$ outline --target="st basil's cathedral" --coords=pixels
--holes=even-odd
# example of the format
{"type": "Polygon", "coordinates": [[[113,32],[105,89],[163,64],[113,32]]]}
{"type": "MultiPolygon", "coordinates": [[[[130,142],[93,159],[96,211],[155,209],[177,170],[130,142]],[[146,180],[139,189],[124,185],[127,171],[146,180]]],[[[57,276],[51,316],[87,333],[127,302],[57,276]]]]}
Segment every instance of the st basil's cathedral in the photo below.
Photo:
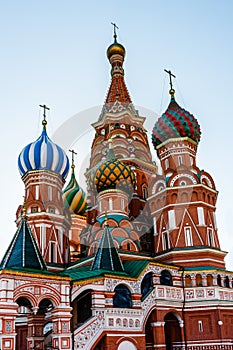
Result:
{"type": "Polygon", "coordinates": [[[170,77],[170,101],[166,110],[155,123],[152,132],[153,153],[157,154],[160,164],[154,163],[148,141],[149,134],[144,127],[145,118],[135,109],[125,83],[123,65],[126,51],[114,31],[114,42],[107,48],[107,57],[111,66],[111,83],[98,120],[92,124],[95,134],[92,144],[89,166],[85,173],[87,188],[85,192],[79,185],[75,168],[75,153],[73,149],[71,162],[63,149],[52,141],[47,132],[46,106],[41,106],[44,110],[41,135],[34,141],[24,147],[18,157],[18,168],[25,187],[24,202],[16,211],[16,232],[0,263],[0,350],[7,350],[155,350],[233,350],[233,272],[226,270],[224,259],[227,253],[220,248],[215,212],[218,192],[212,177],[208,172],[199,168],[195,158],[202,131],[196,118],[176,101],[171,72],[167,71],[170,77]]]}

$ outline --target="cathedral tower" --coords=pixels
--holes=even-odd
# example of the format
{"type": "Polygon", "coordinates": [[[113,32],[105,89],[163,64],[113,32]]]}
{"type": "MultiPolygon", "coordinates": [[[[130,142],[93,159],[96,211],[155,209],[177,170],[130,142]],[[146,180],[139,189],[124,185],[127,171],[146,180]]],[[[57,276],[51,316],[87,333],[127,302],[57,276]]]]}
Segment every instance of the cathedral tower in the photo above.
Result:
{"type": "Polygon", "coordinates": [[[183,266],[213,266],[223,268],[225,267],[224,260],[226,253],[221,251],[218,238],[217,228],[215,215],[217,195],[218,194],[212,177],[205,170],[200,170],[196,164],[196,153],[201,134],[199,125],[195,117],[179,106],[175,99],[175,93],[170,79],[171,88],[170,90],[171,100],[167,109],[163,115],[156,122],[153,130],[152,141],[161,163],[162,171],[162,175],[157,175],[150,189],[151,195],[149,199],[149,203],[154,223],[154,235],[156,259],[161,261],[183,266]]]}

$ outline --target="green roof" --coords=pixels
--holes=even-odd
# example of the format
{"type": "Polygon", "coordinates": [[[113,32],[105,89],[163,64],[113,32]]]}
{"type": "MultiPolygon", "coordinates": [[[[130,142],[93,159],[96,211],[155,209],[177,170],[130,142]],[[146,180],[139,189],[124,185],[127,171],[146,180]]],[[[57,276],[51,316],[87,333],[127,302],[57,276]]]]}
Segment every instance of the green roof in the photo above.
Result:
{"type": "Polygon", "coordinates": [[[0,269],[5,269],[9,268],[14,267],[32,268],[40,270],[47,270],[46,266],[40,251],[34,238],[30,228],[25,217],[24,217],[21,222],[4,256],[0,265],[0,269]]]}
{"type": "Polygon", "coordinates": [[[107,224],[105,224],[105,225],[99,246],[92,265],[90,270],[100,270],[117,271],[122,272],[124,269],[113,240],[111,233],[107,224]]]}

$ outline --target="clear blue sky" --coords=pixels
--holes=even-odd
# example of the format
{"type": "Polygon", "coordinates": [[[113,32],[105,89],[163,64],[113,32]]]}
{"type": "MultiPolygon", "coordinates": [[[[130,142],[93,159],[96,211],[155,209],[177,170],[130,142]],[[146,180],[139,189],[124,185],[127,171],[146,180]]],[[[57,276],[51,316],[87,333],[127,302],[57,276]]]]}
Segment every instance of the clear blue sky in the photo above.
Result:
{"type": "MultiPolygon", "coordinates": [[[[233,215],[232,200],[233,196],[232,175],[233,171],[232,154],[233,147],[232,126],[232,64],[233,60],[232,25],[233,1],[202,0],[192,1],[158,1],[154,0],[142,1],[100,1],[42,0],[38,1],[12,0],[7,1],[1,0],[0,7],[1,77],[0,81],[1,113],[1,210],[0,235],[1,239],[0,255],[4,253],[15,231],[15,212],[18,205],[22,203],[23,187],[17,167],[17,157],[22,148],[39,135],[41,118],[38,105],[46,103],[51,109],[49,116],[49,132],[52,136],[57,129],[78,112],[103,104],[110,78],[109,74],[110,68],[105,53],[108,46],[112,41],[112,30],[110,22],[115,21],[119,27],[119,41],[126,47],[127,53],[125,65],[127,85],[135,105],[147,108],[160,114],[168,105],[168,81],[163,72],[164,67],[170,69],[177,75],[175,85],[177,101],[198,118],[202,131],[202,137],[198,154],[198,165],[210,173],[214,178],[219,192],[217,215],[221,247],[230,252],[227,261],[227,267],[233,269],[233,247],[231,219],[233,215]]],[[[83,141],[79,143],[79,159],[85,154],[87,147],[83,141]]],[[[98,118],[98,113],[90,117],[92,122],[98,118]]],[[[76,122],[77,134],[79,134],[79,126],[76,122]]],[[[79,180],[83,182],[82,173],[79,180]]]]}

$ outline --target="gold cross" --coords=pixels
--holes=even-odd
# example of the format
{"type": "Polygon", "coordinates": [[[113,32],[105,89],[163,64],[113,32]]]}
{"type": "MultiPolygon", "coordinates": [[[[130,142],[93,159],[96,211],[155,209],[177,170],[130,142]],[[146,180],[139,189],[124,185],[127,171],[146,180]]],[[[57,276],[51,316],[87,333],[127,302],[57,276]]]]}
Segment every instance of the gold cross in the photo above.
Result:
{"type": "Polygon", "coordinates": [[[170,86],[172,91],[173,89],[172,78],[171,77],[177,78],[176,77],[171,71],[172,70],[168,70],[164,69],[165,72],[169,74],[170,82],[170,86]]]}
{"type": "Polygon", "coordinates": [[[44,109],[43,116],[44,118],[42,124],[45,126],[47,124],[46,117],[46,110],[50,110],[49,106],[48,108],[44,103],[44,105],[40,105],[38,106],[44,109]]]}
{"type": "Polygon", "coordinates": [[[74,162],[74,155],[77,155],[77,151],[76,153],[74,150],[70,150],[68,151],[72,153],[72,166],[70,167],[74,168],[75,167],[74,162]]]}

